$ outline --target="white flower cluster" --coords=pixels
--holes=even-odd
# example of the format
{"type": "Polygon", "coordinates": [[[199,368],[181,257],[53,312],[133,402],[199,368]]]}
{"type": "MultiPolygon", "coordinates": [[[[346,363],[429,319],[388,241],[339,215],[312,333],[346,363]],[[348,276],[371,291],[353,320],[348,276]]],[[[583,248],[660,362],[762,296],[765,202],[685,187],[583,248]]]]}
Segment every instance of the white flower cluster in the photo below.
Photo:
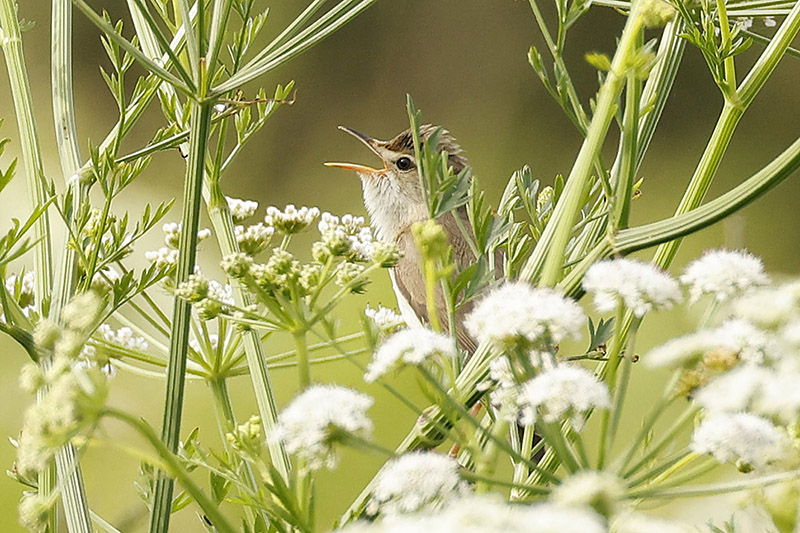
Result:
{"type": "Polygon", "coordinates": [[[532,425],[541,417],[545,422],[556,422],[568,416],[574,428],[579,431],[584,425],[584,413],[591,409],[610,407],[610,397],[606,385],[597,379],[594,374],[580,366],[565,364],[559,364],[553,368],[545,371],[523,384],[517,400],[521,409],[521,424],[532,425]]]}
{"type": "Polygon", "coordinates": [[[131,328],[125,327],[115,330],[110,326],[106,324],[102,324],[97,331],[107,342],[119,345],[125,348],[144,352],[149,349],[149,343],[142,337],[135,334],[131,328]]]}
{"type": "Polygon", "coordinates": [[[5,281],[5,288],[16,300],[23,313],[27,316],[34,309],[35,303],[35,271],[26,271],[21,278],[15,274],[8,277],[5,281]]]}
{"type": "Polygon", "coordinates": [[[364,311],[364,315],[374,322],[377,327],[381,329],[388,329],[405,323],[402,316],[393,310],[379,305],[376,310],[367,305],[364,311]]]}
{"type": "Polygon", "coordinates": [[[339,432],[345,432],[361,438],[367,438],[371,435],[372,423],[365,413],[373,403],[373,399],[352,389],[331,385],[314,385],[303,391],[283,410],[279,417],[279,424],[276,430],[276,436],[283,441],[287,451],[301,459],[304,469],[317,470],[323,467],[334,468],[338,460],[332,445],[340,438],[339,432]]]}
{"type": "Polygon", "coordinates": [[[650,351],[644,359],[650,367],[684,367],[692,365],[711,352],[721,350],[734,355],[737,359],[754,364],[758,364],[768,360],[778,359],[782,351],[779,343],[772,339],[768,333],[756,327],[751,323],[740,318],[732,318],[715,328],[705,329],[672,339],[650,351]]]}
{"type": "Polygon", "coordinates": [[[234,229],[237,242],[241,251],[249,255],[254,256],[267,248],[276,228],[271,226],[267,226],[262,223],[256,224],[247,226],[237,225],[234,229]]]}
{"type": "MultiPolygon", "coordinates": [[[[346,214],[340,218],[325,211],[321,217],[318,228],[322,238],[322,246],[317,248],[315,255],[326,254],[333,257],[346,257],[351,260],[364,262],[372,260],[374,241],[371,229],[366,223],[364,218],[346,214]]],[[[323,257],[317,257],[318,261],[323,257]]]]}
{"type": "Polygon", "coordinates": [[[457,356],[452,340],[448,337],[425,328],[410,328],[398,331],[389,337],[377,350],[367,368],[364,379],[368,382],[373,382],[390,371],[397,368],[402,364],[420,365],[435,355],[439,354],[447,358],[453,358],[457,356]]]}
{"type": "Polygon", "coordinates": [[[756,415],[742,412],[730,414],[724,413],[714,414],[705,419],[694,431],[690,447],[694,452],[702,454],[709,453],[720,462],[735,463],[741,471],[746,472],[756,469],[763,469],[769,465],[785,459],[790,452],[788,436],[771,422],[756,415]]]}
{"type": "Polygon", "coordinates": [[[441,509],[401,515],[393,515],[371,523],[357,523],[344,528],[343,533],[400,533],[423,532],[450,533],[564,533],[570,532],[591,533],[604,533],[608,531],[601,516],[589,509],[546,503],[530,505],[511,505],[495,495],[469,495],[454,500],[441,509]]]}
{"type": "Polygon", "coordinates": [[[582,470],[570,476],[554,489],[551,495],[551,500],[563,506],[592,508],[603,516],[609,517],[617,513],[626,491],[623,482],[616,476],[608,472],[589,470],[582,470]]]}
{"type": "MultiPolygon", "coordinates": [[[[171,248],[177,249],[179,246],[180,235],[182,231],[182,223],[178,222],[173,222],[169,223],[165,223],[161,228],[165,235],[164,241],[167,246],[171,248]]],[[[211,236],[211,230],[206,228],[198,229],[197,237],[197,241],[201,242],[211,236]]]]}
{"type": "Polygon", "coordinates": [[[556,344],[568,337],[577,337],[585,323],[585,316],[579,305],[556,290],[545,288],[534,288],[525,282],[509,282],[492,291],[478,303],[476,307],[466,318],[465,325],[471,335],[481,343],[487,342],[502,350],[520,343],[527,344],[543,343],[548,344],[556,344]]]}
{"type": "Polygon", "coordinates": [[[713,295],[716,300],[721,302],[743,293],[754,287],[769,283],[769,278],[764,271],[763,264],[760,259],[746,252],[725,250],[714,250],[705,253],[702,257],[690,263],[686,268],[680,279],[682,284],[688,287],[690,304],[696,302],[705,294],[713,295]]]}
{"type": "Polygon", "coordinates": [[[267,226],[271,226],[277,231],[287,234],[292,234],[297,233],[309,226],[312,222],[320,213],[319,209],[315,207],[310,207],[303,206],[298,209],[294,205],[288,204],[283,211],[274,206],[268,207],[266,211],[265,222],[267,226]]]}
{"type": "Polygon", "coordinates": [[[468,492],[468,484],[458,475],[459,463],[453,458],[436,452],[411,452],[387,462],[376,477],[372,494],[367,509],[368,514],[374,515],[378,513],[387,516],[434,509],[468,492]]]}
{"type": "Polygon", "coordinates": [[[226,196],[226,200],[232,217],[235,223],[239,223],[248,218],[254,215],[258,207],[258,202],[254,201],[229,197],[226,196]]]}
{"type": "Polygon", "coordinates": [[[650,263],[629,259],[615,259],[596,263],[587,272],[583,281],[583,286],[586,291],[594,294],[594,304],[600,312],[610,312],[616,310],[620,302],[630,309],[637,317],[642,317],[651,310],[666,309],[682,300],[679,283],[670,276],[650,263]]]}

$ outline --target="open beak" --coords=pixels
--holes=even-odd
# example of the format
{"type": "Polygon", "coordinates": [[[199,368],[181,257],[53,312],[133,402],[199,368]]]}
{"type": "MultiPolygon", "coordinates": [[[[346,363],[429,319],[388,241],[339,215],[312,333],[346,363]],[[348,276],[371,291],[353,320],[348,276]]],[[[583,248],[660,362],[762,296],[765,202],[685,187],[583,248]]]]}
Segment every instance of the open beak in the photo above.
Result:
{"type": "MultiPolygon", "coordinates": [[[[359,173],[371,174],[384,172],[388,169],[388,165],[385,163],[384,169],[378,169],[359,164],[336,162],[326,162],[325,166],[355,171],[359,173]]],[[[343,126],[339,126],[339,129],[357,138],[379,157],[381,157],[381,155],[377,148],[378,141],[351,128],[343,126]]]]}

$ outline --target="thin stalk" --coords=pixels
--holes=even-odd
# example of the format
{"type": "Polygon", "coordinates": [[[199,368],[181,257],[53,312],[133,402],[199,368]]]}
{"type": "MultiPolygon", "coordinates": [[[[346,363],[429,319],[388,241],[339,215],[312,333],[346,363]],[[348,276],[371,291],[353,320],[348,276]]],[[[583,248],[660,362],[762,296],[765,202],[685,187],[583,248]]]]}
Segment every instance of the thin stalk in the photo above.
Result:
{"type": "MultiPolygon", "coordinates": [[[[620,170],[615,186],[615,193],[613,206],[612,223],[614,229],[628,227],[634,180],[636,169],[636,158],[638,146],[638,134],[641,88],[642,84],[635,72],[629,72],[627,78],[625,99],[626,103],[622,129],[623,129],[621,147],[620,170]]],[[[642,36],[641,31],[638,36],[640,47],[642,36]]]]}
{"type": "MultiPolygon", "coordinates": [[[[723,92],[726,97],[734,95],[736,88],[735,62],[733,55],[724,59],[724,81],[723,92]]],[[[723,42],[730,42],[731,34],[725,2],[725,0],[716,0],[718,19],[719,17],[720,39],[723,42]]]]}
{"type": "MultiPolygon", "coordinates": [[[[254,493],[258,491],[258,487],[255,475],[249,463],[240,459],[236,454],[232,453],[226,437],[226,434],[232,431],[236,426],[236,420],[231,399],[228,390],[226,378],[217,376],[210,379],[207,382],[212,391],[212,395],[214,399],[215,411],[218,427],[223,445],[228,449],[229,457],[233,457],[238,462],[240,470],[244,473],[247,485],[254,493]]],[[[245,506],[245,511],[251,519],[255,519],[256,515],[255,509],[249,506],[245,506]]],[[[259,514],[266,525],[270,523],[265,513],[261,512],[259,514]]]]}
{"type": "MultiPolygon", "coordinates": [[[[193,272],[195,263],[202,186],[204,173],[206,148],[211,112],[211,107],[208,103],[193,104],[190,122],[191,126],[190,149],[184,186],[184,200],[178,262],[176,270],[176,285],[186,281],[193,272]]],[[[191,313],[191,305],[182,299],[175,299],[174,303],[165,406],[162,431],[162,437],[168,450],[175,453],[178,447],[185,381],[186,363],[191,313]]],[[[172,479],[161,473],[157,481],[150,524],[150,533],[167,532],[171,512],[173,485],[172,479]]]]}
{"type": "MultiPolygon", "coordinates": [[[[14,0],[0,0],[0,22],[3,32],[2,48],[5,56],[20,139],[20,144],[27,182],[27,186],[31,211],[46,203],[48,196],[45,189],[46,184],[41,151],[34,113],[33,103],[28,74],[23,52],[21,33],[14,0]]],[[[45,211],[34,223],[34,240],[38,243],[34,246],[36,275],[35,284],[36,304],[41,315],[47,316],[46,308],[42,303],[52,294],[53,268],[49,218],[45,211]]]]}
{"type": "Polygon", "coordinates": [[[689,498],[718,495],[727,493],[743,491],[764,487],[795,480],[800,478],[800,469],[791,471],[734,482],[713,484],[694,487],[688,487],[682,486],[671,489],[650,488],[637,491],[631,491],[626,497],[634,499],[660,499],[689,498]]]}
{"type": "Polygon", "coordinates": [[[481,493],[489,492],[489,484],[486,480],[491,478],[495,471],[497,461],[501,450],[495,441],[502,440],[509,429],[509,423],[501,419],[496,419],[493,425],[492,432],[496,439],[488,440],[483,451],[476,460],[476,477],[484,478],[476,484],[476,492],[481,493]]]}
{"type": "MultiPolygon", "coordinates": [[[[264,428],[272,462],[285,481],[287,479],[291,468],[288,456],[280,440],[271,437],[276,429],[278,409],[272,386],[263,346],[258,331],[248,330],[243,333],[244,349],[254,392],[256,397],[259,412],[264,428]]],[[[219,181],[213,182],[207,178],[204,193],[208,214],[223,257],[240,251],[235,236],[233,222],[227,202],[219,189],[219,181]]],[[[233,279],[231,283],[235,302],[238,307],[244,308],[250,305],[250,297],[239,279],[233,279]]],[[[317,349],[314,345],[310,349],[317,349]]]]}
{"type": "MultiPolygon", "coordinates": [[[[742,115],[774,70],[800,29],[800,1],[794,6],[771,41],[737,89],[735,102],[727,100],[714,131],[688,186],[676,210],[676,215],[683,214],[695,209],[700,205],[710,185],[742,115]]],[[[669,266],[676,254],[682,239],[675,239],[661,245],[656,252],[653,262],[663,269],[669,266]]]]}
{"type": "Polygon", "coordinates": [[[307,347],[307,341],[305,331],[301,331],[293,333],[297,355],[297,362],[299,378],[299,390],[303,390],[309,386],[311,381],[310,374],[310,366],[307,347]]]}
{"type": "Polygon", "coordinates": [[[567,179],[563,193],[550,219],[529,260],[522,270],[521,277],[525,279],[533,279],[541,267],[540,283],[545,286],[555,285],[561,277],[564,256],[568,241],[572,232],[572,225],[582,206],[585,190],[589,180],[593,162],[600,150],[615,112],[617,101],[625,83],[630,57],[635,50],[642,24],[635,5],[627,20],[609,71],[603,84],[598,92],[596,109],[585,139],[567,179]]]}
{"type": "Polygon", "coordinates": [[[202,510],[216,529],[224,533],[236,533],[236,528],[234,528],[220,511],[216,504],[212,501],[194,481],[189,473],[183,466],[175,453],[166,446],[151,427],[143,420],[118,409],[106,408],[103,414],[124,422],[137,431],[156,451],[163,466],[167,469],[169,474],[175,478],[202,510]]]}
{"type": "MultiPolygon", "coordinates": [[[[610,345],[607,362],[597,373],[606,373],[606,382],[609,392],[613,394],[616,389],[616,373],[621,361],[621,356],[622,348],[626,334],[625,305],[620,300],[615,318],[614,333],[610,345]]],[[[605,466],[606,454],[611,442],[609,427],[611,413],[608,408],[601,413],[601,424],[599,444],[597,469],[602,470],[605,466]]]]}
{"type": "Polygon", "coordinates": [[[671,428],[662,435],[660,441],[651,447],[651,449],[634,465],[624,472],[623,478],[629,478],[643,467],[667,446],[672,442],[673,437],[677,435],[687,423],[692,420],[696,412],[696,408],[690,405],[673,424],[671,428]]]}

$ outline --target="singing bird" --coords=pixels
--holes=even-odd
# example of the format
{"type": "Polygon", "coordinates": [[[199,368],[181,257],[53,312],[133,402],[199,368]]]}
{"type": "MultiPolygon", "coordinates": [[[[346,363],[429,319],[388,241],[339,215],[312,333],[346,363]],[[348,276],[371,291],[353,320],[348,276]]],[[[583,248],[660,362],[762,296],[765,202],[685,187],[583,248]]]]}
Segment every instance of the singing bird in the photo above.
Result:
{"type": "MultiPolygon", "coordinates": [[[[400,261],[389,273],[403,318],[409,326],[418,326],[428,322],[425,278],[422,270],[420,253],[415,244],[411,229],[413,224],[429,218],[414,153],[413,136],[409,128],[388,141],[378,140],[341,125],[340,129],[356,137],[381,159],[384,168],[377,168],[351,163],[326,163],[327,166],[355,171],[361,178],[364,202],[373,228],[380,239],[395,243],[402,254],[400,261]]],[[[459,268],[463,269],[474,263],[477,259],[454,217],[460,217],[463,227],[471,231],[465,207],[462,207],[437,219],[446,232],[453,251],[453,259],[459,268]]],[[[446,130],[442,129],[437,150],[447,152],[449,163],[457,174],[468,165],[460,147],[446,130]]],[[[458,308],[456,313],[458,341],[461,347],[472,352],[475,346],[474,341],[460,325],[470,306],[469,302],[458,308]]],[[[436,303],[438,316],[447,316],[445,303],[441,290],[437,288],[436,303]]],[[[420,140],[427,140],[438,128],[432,125],[425,125],[420,128],[420,140]]]]}

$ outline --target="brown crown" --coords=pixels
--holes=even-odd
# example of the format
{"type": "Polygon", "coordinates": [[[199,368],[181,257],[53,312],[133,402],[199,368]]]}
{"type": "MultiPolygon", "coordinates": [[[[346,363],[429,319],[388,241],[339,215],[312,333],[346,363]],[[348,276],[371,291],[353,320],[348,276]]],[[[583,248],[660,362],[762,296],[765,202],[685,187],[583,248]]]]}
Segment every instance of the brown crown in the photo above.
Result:
{"type": "MultiPolygon", "coordinates": [[[[467,166],[468,162],[464,156],[461,148],[455,140],[446,129],[442,129],[437,148],[440,152],[444,151],[448,153],[448,159],[449,163],[457,173],[467,166]]],[[[386,148],[392,151],[406,153],[410,155],[414,154],[413,136],[410,128],[405,130],[390,140],[386,142],[386,148]]],[[[438,127],[430,124],[420,126],[420,136],[422,141],[426,140],[436,131],[438,127]]]]}

